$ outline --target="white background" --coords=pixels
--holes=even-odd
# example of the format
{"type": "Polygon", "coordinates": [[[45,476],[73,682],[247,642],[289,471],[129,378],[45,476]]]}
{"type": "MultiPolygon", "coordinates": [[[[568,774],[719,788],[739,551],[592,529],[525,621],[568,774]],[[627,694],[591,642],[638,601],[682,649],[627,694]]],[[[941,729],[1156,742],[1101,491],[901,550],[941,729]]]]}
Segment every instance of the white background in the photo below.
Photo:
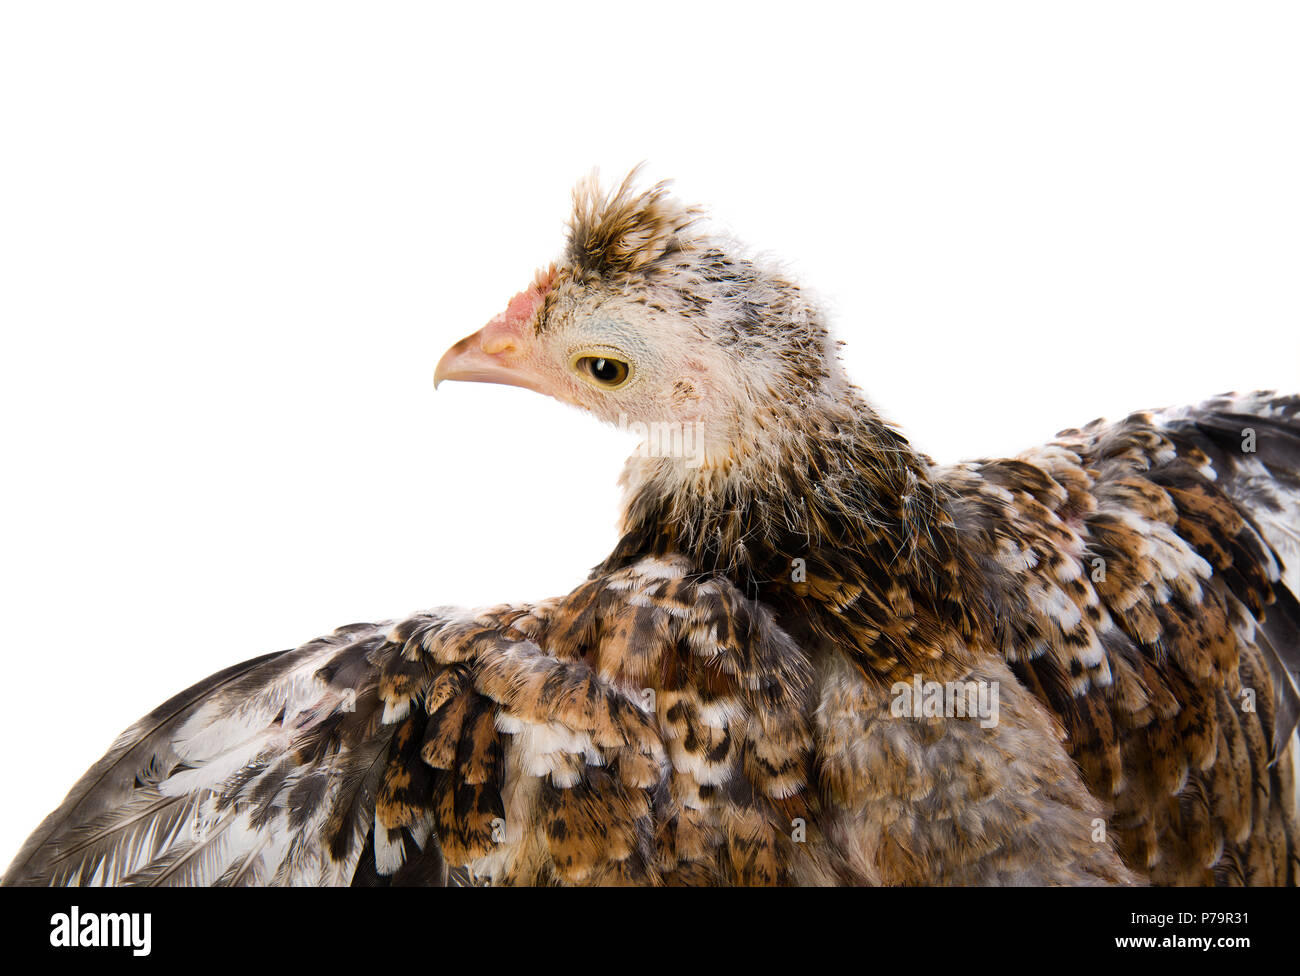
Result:
{"type": "Polygon", "coordinates": [[[431,369],[445,347],[491,318],[560,248],[570,186],[595,164],[611,179],[640,159],[758,249],[779,255],[832,305],[851,371],[879,407],[940,461],[1016,450],[1099,415],[1192,400],[1230,388],[1300,388],[1300,21],[1295,4],[1097,2],[820,4],[538,4],[468,13],[428,3],[173,3],[7,3],[0,7],[0,635],[0,865],[124,726],[184,686],[229,663],[304,641],[337,625],[445,603],[479,604],[565,593],[614,543],[617,473],[632,444],[595,421],[523,390],[450,384],[433,396],[431,369]]]}

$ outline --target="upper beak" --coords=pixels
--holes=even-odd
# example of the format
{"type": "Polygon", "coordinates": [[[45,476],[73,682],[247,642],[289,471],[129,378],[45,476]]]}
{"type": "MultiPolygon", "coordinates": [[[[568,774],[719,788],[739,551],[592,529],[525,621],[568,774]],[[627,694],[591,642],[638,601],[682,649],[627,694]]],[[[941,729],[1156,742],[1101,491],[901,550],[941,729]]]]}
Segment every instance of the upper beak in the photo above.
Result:
{"type": "Polygon", "coordinates": [[[459,341],[446,352],[436,366],[434,377],[435,390],[443,380],[493,383],[516,386],[547,394],[541,376],[527,364],[536,347],[531,328],[534,319],[554,278],[555,271],[553,265],[550,270],[538,276],[529,287],[512,298],[506,309],[479,331],[459,341]]]}
{"type": "Polygon", "coordinates": [[[523,364],[522,338],[504,322],[497,318],[479,331],[460,340],[443,355],[436,367],[434,377],[435,390],[443,380],[454,380],[512,385],[545,394],[539,378],[523,364]]]}

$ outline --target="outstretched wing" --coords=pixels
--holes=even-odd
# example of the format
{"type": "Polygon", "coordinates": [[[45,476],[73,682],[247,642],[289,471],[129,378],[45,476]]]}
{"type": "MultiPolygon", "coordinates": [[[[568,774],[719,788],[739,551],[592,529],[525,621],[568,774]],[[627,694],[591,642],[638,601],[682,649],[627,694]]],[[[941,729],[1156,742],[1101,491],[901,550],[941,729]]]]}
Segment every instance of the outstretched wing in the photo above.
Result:
{"type": "Polygon", "coordinates": [[[1280,692],[1277,719],[1278,739],[1285,740],[1300,722],[1300,396],[1279,396],[1267,392],[1247,395],[1221,397],[1194,408],[1163,412],[1156,418],[1183,455],[1200,451],[1223,494],[1232,500],[1250,530],[1272,550],[1273,560],[1263,559],[1274,599],[1260,610],[1256,640],[1263,649],[1280,692]]]}
{"type": "Polygon", "coordinates": [[[1300,400],[1257,393],[1159,414],[1135,414],[1120,423],[1064,432],[1055,443],[1012,459],[961,466],[946,473],[967,538],[980,549],[1001,603],[1001,647],[1016,673],[1060,718],[1089,789],[1111,807],[1110,827],[1128,864],[1158,883],[1295,883],[1300,835],[1296,827],[1292,737],[1296,718],[1295,670],[1300,663],[1300,620],[1294,591],[1300,559],[1300,400]]]}
{"type": "Polygon", "coordinates": [[[652,560],[589,582],[568,597],[535,606],[508,606],[477,613],[435,610],[395,623],[353,625],[290,651],[258,658],[213,676],[169,701],[127,731],[30,838],[2,880],[6,885],[315,885],[714,881],[781,881],[784,859],[779,853],[791,798],[804,788],[809,741],[804,719],[808,679],[805,659],[763,612],[722,581],[689,578],[683,566],[652,560]]]}

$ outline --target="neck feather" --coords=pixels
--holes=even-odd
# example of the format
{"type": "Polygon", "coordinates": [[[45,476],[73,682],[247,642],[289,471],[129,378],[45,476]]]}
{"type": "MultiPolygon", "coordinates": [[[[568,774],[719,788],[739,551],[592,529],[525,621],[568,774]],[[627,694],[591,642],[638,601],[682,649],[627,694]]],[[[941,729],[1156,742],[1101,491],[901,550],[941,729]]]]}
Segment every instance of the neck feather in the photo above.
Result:
{"type": "Polygon", "coordinates": [[[841,646],[869,675],[890,681],[924,671],[933,674],[938,660],[960,661],[969,638],[989,625],[975,598],[979,575],[964,555],[943,488],[930,477],[930,463],[850,389],[794,409],[777,407],[745,428],[751,433],[725,458],[691,468],[681,458],[633,457],[624,472],[625,504],[620,544],[600,570],[627,564],[646,555],[685,554],[703,574],[722,574],[773,609],[793,636],[841,646]]]}

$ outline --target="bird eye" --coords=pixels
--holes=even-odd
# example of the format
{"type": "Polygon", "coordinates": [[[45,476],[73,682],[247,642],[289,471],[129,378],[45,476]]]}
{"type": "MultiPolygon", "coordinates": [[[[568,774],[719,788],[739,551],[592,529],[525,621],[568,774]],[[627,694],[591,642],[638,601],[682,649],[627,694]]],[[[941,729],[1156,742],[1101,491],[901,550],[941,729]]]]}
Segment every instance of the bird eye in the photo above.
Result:
{"type": "Polygon", "coordinates": [[[584,373],[601,386],[612,389],[621,386],[627,381],[630,371],[629,365],[625,362],[608,357],[585,356],[578,359],[575,365],[577,369],[584,373]]]}

